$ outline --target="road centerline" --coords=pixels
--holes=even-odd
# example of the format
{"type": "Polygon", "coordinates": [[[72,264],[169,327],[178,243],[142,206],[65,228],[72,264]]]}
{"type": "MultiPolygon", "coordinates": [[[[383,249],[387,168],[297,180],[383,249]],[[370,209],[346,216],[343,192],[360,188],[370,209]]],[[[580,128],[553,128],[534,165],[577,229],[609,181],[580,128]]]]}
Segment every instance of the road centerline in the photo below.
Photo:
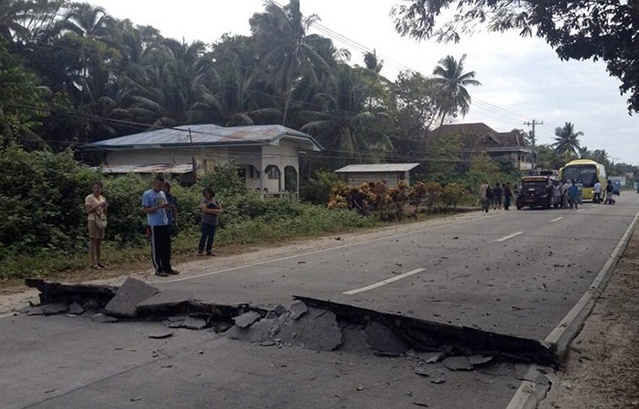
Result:
{"type": "Polygon", "coordinates": [[[502,242],[515,237],[524,233],[525,232],[521,231],[509,235],[507,236],[502,237],[493,241],[497,242],[502,242]]]}
{"type": "Polygon", "coordinates": [[[426,270],[425,268],[418,268],[408,272],[389,278],[367,286],[352,290],[341,293],[347,295],[352,295],[373,289],[378,288],[391,283],[402,279],[419,273],[426,270]]]}
{"type": "Polygon", "coordinates": [[[556,222],[564,218],[565,217],[562,216],[558,217],[554,219],[550,220],[550,222],[556,222]]]}

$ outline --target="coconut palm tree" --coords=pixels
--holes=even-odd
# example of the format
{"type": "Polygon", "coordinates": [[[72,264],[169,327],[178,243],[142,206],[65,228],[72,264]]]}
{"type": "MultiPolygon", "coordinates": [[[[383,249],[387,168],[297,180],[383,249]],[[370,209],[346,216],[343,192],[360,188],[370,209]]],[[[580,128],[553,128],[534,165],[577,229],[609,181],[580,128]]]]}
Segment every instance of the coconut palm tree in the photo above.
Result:
{"type": "Polygon", "coordinates": [[[116,25],[116,20],[106,13],[105,9],[101,7],[94,7],[87,3],[73,3],[71,7],[64,15],[60,23],[60,28],[64,31],[70,31],[81,37],[98,38],[108,36],[111,32],[112,28],[116,25]]]}
{"type": "Polygon", "coordinates": [[[441,59],[433,72],[433,76],[432,80],[438,87],[438,95],[436,96],[441,126],[447,116],[466,115],[470,109],[471,98],[466,87],[469,86],[479,86],[482,84],[475,79],[475,71],[464,72],[464,62],[466,58],[466,54],[464,54],[459,61],[450,55],[441,59]]]}
{"type": "Polygon", "coordinates": [[[364,52],[364,59],[365,67],[370,70],[378,74],[380,73],[384,65],[384,61],[379,59],[376,53],[376,50],[373,50],[373,52],[364,52]]]}
{"type": "Polygon", "coordinates": [[[552,145],[556,153],[562,155],[566,158],[577,157],[580,151],[580,145],[579,136],[584,135],[582,131],[575,132],[574,124],[567,121],[563,127],[557,127],[555,130],[555,141],[552,145]]]}
{"type": "Polygon", "coordinates": [[[322,143],[329,153],[350,160],[371,160],[371,155],[389,150],[393,147],[390,139],[373,125],[387,117],[383,112],[367,108],[366,102],[369,98],[369,87],[364,74],[364,69],[351,67],[346,64],[341,64],[326,91],[317,95],[318,103],[322,104],[323,109],[306,113],[311,120],[303,126],[301,130],[315,136],[322,143]]]}
{"type": "Polygon", "coordinates": [[[202,111],[202,103],[210,91],[205,85],[212,76],[211,72],[210,60],[204,58],[206,47],[204,43],[197,41],[190,44],[181,43],[171,39],[164,39],[161,43],[156,45],[145,56],[141,65],[132,67],[120,80],[123,91],[121,99],[128,108],[117,111],[118,115],[150,123],[152,127],[174,126],[180,124],[201,122],[206,119],[199,116],[202,111]]]}
{"type": "Polygon", "coordinates": [[[287,6],[280,7],[270,0],[266,5],[264,13],[257,13],[250,20],[252,33],[257,42],[257,49],[261,65],[273,93],[282,112],[281,124],[287,125],[293,92],[298,84],[305,78],[316,82],[318,70],[329,71],[329,65],[313,46],[313,42],[316,36],[308,36],[307,31],[310,25],[320,19],[315,15],[306,17],[301,14],[299,0],[291,0],[287,6]]]}

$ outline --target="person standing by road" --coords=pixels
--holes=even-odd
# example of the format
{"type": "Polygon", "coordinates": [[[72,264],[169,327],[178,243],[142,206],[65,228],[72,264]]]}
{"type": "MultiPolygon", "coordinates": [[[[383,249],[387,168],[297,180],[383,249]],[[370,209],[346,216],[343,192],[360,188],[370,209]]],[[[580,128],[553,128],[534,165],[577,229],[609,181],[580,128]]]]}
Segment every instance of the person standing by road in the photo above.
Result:
{"type": "Polygon", "coordinates": [[[568,201],[569,203],[568,194],[568,189],[569,185],[567,181],[563,181],[560,188],[561,194],[561,208],[568,208],[568,201]]]}
{"type": "Polygon", "coordinates": [[[615,202],[613,198],[613,194],[614,188],[612,183],[610,179],[609,181],[608,179],[605,191],[605,197],[604,204],[613,205],[615,202]]]}
{"type": "Polygon", "coordinates": [[[153,265],[155,269],[155,275],[165,277],[171,274],[179,274],[179,272],[171,267],[170,259],[171,257],[171,240],[168,216],[166,211],[171,207],[163,190],[165,181],[164,178],[158,175],[153,180],[152,188],[146,191],[142,197],[142,209],[147,215],[147,221],[149,226],[153,265]]]}
{"type": "Polygon", "coordinates": [[[502,203],[502,189],[500,184],[496,183],[495,187],[492,189],[493,199],[493,206],[494,210],[501,209],[502,203]]]}
{"type": "Polygon", "coordinates": [[[578,207],[578,198],[579,192],[578,188],[574,179],[573,179],[567,190],[570,210],[574,207],[576,210],[578,207]]]}
{"type": "Polygon", "coordinates": [[[552,187],[552,205],[555,209],[556,208],[560,207],[561,203],[561,187],[560,182],[556,181],[554,181],[552,187]]]}
{"type": "Polygon", "coordinates": [[[103,186],[101,182],[97,181],[93,183],[92,194],[85,197],[85,206],[87,214],[87,220],[89,236],[89,253],[91,261],[91,268],[96,269],[106,268],[106,265],[101,262],[101,244],[104,238],[107,220],[106,216],[106,212],[108,204],[106,200],[102,194],[103,186]]]}
{"type": "Polygon", "coordinates": [[[485,182],[480,185],[479,192],[479,199],[481,207],[481,210],[487,213],[490,207],[492,194],[490,186],[487,181],[483,181],[485,182]]]}
{"type": "Polygon", "coordinates": [[[167,202],[168,202],[170,206],[167,210],[167,214],[168,222],[170,228],[171,236],[177,235],[178,229],[178,214],[177,212],[178,200],[176,196],[172,195],[171,190],[171,186],[169,182],[165,181],[163,190],[167,198],[167,202]]]}
{"type": "Polygon", "coordinates": [[[593,191],[593,202],[596,204],[600,203],[601,201],[602,186],[600,182],[598,181],[594,184],[593,191]]]}
{"type": "Polygon", "coordinates": [[[504,208],[505,210],[509,210],[510,204],[511,204],[512,192],[509,181],[507,183],[503,185],[504,208]]]}
{"type": "Polygon", "coordinates": [[[202,212],[201,221],[201,235],[198,247],[197,255],[202,256],[206,247],[206,256],[213,256],[212,249],[215,234],[219,219],[219,214],[223,211],[221,206],[215,197],[215,192],[210,188],[205,188],[203,191],[203,199],[199,206],[202,212]]]}

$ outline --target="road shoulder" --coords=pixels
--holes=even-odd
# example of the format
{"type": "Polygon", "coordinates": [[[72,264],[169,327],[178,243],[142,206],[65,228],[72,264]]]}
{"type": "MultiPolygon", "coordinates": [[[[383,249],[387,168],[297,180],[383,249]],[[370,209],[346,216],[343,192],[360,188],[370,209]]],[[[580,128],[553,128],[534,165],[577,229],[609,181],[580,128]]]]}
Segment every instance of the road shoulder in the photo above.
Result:
{"type": "Polygon", "coordinates": [[[639,232],[635,232],[607,287],[577,338],[573,342],[563,369],[557,373],[558,381],[553,385],[545,400],[539,405],[540,409],[572,409],[621,407],[626,408],[639,406],[639,346],[636,341],[639,337],[639,232]]]}

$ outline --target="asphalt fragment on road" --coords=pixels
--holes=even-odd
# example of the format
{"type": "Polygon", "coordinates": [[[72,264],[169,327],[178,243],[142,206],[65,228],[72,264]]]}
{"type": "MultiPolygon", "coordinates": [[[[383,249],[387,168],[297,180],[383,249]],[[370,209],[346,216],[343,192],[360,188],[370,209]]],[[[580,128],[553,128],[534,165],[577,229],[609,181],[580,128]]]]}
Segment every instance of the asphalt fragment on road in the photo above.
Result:
{"type": "Polygon", "coordinates": [[[120,288],[46,282],[42,280],[28,280],[27,284],[40,290],[43,302],[25,313],[67,313],[72,305],[74,311],[82,310],[95,321],[110,322],[118,320],[158,320],[170,330],[180,328],[195,330],[210,329],[231,339],[254,343],[261,346],[296,347],[319,351],[343,350],[380,356],[406,356],[412,353],[430,353],[422,363],[427,364],[441,361],[450,370],[470,370],[496,360],[532,363],[553,366],[558,364],[553,348],[543,342],[488,332],[472,328],[444,324],[322,300],[298,296],[288,308],[282,305],[267,309],[246,304],[231,305],[205,304],[193,299],[190,294],[176,291],[162,291],[130,277],[120,288]]]}

